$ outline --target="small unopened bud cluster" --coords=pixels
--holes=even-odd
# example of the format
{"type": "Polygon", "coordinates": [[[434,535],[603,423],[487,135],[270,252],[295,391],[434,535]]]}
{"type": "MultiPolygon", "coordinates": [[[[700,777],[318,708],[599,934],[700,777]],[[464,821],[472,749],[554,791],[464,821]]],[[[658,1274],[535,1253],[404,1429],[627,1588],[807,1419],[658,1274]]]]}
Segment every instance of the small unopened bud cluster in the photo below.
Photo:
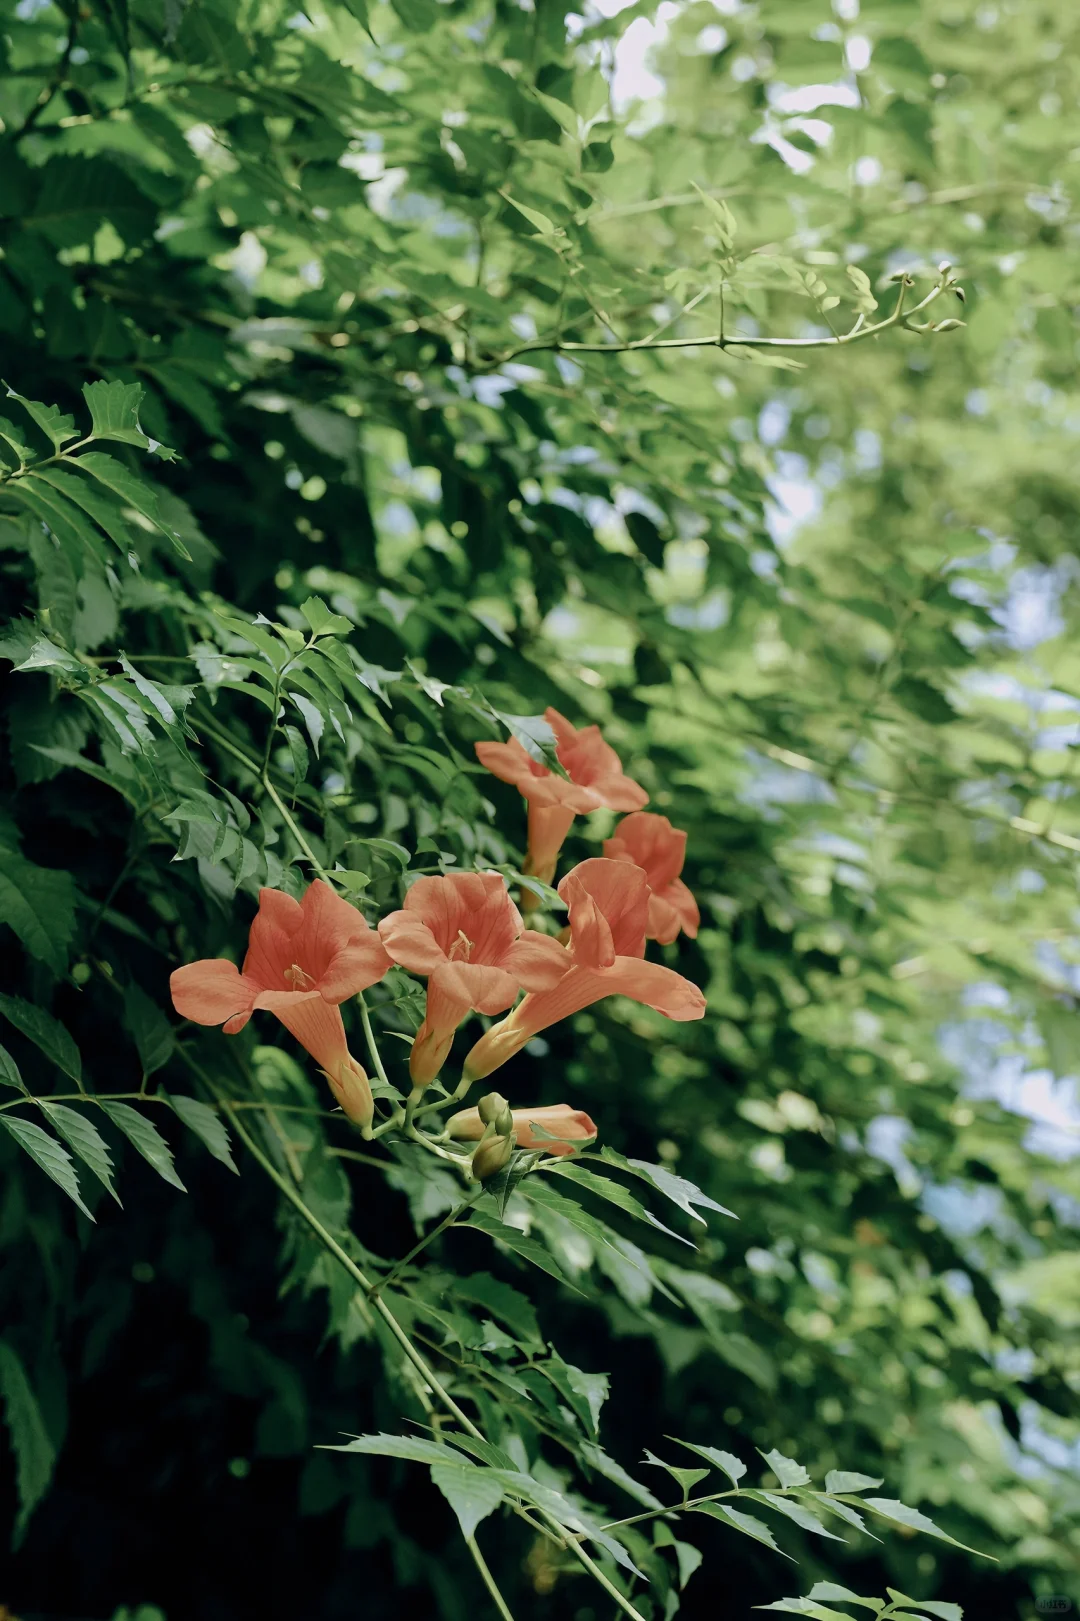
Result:
{"type": "Polygon", "coordinates": [[[503,1169],[509,1162],[515,1146],[513,1115],[506,1099],[500,1093],[492,1092],[481,1099],[478,1105],[478,1113],[485,1130],[471,1159],[471,1173],[474,1180],[480,1182],[486,1181],[503,1169]]]}

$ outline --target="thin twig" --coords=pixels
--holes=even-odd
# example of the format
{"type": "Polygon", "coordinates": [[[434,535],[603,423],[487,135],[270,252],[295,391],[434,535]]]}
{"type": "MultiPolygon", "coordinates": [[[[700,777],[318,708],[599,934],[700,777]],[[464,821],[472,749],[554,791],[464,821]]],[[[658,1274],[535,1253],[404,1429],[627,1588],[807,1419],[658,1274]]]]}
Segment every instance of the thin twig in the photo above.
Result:
{"type": "MultiPolygon", "coordinates": [[[[857,322],[849,332],[822,337],[772,337],[730,336],[722,332],[689,337],[662,339],[645,338],[619,343],[600,343],[569,341],[558,337],[534,341],[485,362],[481,370],[495,370],[526,354],[544,352],[609,354],[713,347],[722,350],[741,348],[802,351],[843,347],[880,334],[899,324],[908,327],[912,318],[938,299],[950,284],[946,276],[909,312],[904,307],[907,289],[914,283],[905,275],[901,282],[896,305],[890,315],[869,326],[857,322]]],[[[926,328],[915,327],[910,330],[920,331],[926,328]]]]}

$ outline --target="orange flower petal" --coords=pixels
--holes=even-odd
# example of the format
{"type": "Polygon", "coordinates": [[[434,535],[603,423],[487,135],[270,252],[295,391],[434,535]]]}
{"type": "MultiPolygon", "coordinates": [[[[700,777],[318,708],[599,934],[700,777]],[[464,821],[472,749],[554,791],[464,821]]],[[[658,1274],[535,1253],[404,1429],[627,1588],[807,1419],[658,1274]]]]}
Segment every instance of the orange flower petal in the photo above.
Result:
{"type": "Polygon", "coordinates": [[[532,930],[525,930],[503,960],[503,964],[519,985],[529,992],[551,988],[568,970],[571,965],[570,955],[564,946],[551,937],[532,930]]]}
{"type": "Polygon", "coordinates": [[[505,1011],[515,1000],[520,986],[513,975],[499,967],[468,962],[449,962],[439,967],[430,977],[428,991],[427,1020],[435,1027],[455,1026],[472,1010],[489,1015],[505,1011]]]}
{"type": "Polygon", "coordinates": [[[357,994],[383,977],[391,965],[390,959],[378,936],[354,907],[320,879],[308,886],[301,904],[302,922],[292,940],[293,961],[309,977],[308,986],[318,988],[326,1000],[337,1003],[357,994]]]}
{"type": "Polygon", "coordinates": [[[248,950],[243,963],[243,974],[253,979],[264,989],[288,989],[285,972],[295,960],[293,939],[301,925],[303,916],[300,903],[282,891],[266,888],[260,890],[258,911],[250,930],[248,950]]]}
{"type": "Polygon", "coordinates": [[[446,954],[423,919],[414,912],[399,909],[379,921],[378,932],[384,946],[393,960],[413,973],[424,975],[432,972],[447,960],[446,954]]]}
{"type": "Polygon", "coordinates": [[[225,959],[205,959],[179,967],[170,975],[170,989],[174,1007],[181,1016],[201,1025],[226,1025],[229,1034],[235,1034],[248,1022],[259,985],[241,974],[234,963],[225,959]]]}
{"type": "Polygon", "coordinates": [[[696,938],[700,925],[700,911],[695,898],[687,886],[681,879],[677,878],[663,892],[664,898],[674,909],[679,916],[683,931],[691,938],[696,938]]]}
{"type": "Polygon", "coordinates": [[[559,886],[559,894],[569,905],[573,948],[576,955],[593,966],[604,966],[605,958],[596,956],[592,935],[582,935],[580,948],[574,914],[580,916],[582,929],[594,927],[593,915],[583,904],[585,895],[590,899],[610,930],[612,949],[609,955],[626,956],[642,956],[644,949],[648,912],[649,887],[644,872],[633,864],[601,857],[582,862],[567,875],[559,886]]]}
{"type": "Polygon", "coordinates": [[[557,741],[556,755],[573,783],[593,791],[597,804],[613,809],[631,811],[638,810],[648,802],[648,794],[635,782],[624,774],[619,757],[614,749],[605,742],[598,726],[592,725],[578,730],[556,710],[549,708],[545,711],[545,718],[552,727],[557,741]]]}
{"type": "Polygon", "coordinates": [[[651,889],[661,892],[680,875],[684,863],[687,834],[674,828],[668,818],[654,813],[637,811],[621,819],[612,837],[604,843],[604,856],[630,861],[645,870],[651,889]]]}

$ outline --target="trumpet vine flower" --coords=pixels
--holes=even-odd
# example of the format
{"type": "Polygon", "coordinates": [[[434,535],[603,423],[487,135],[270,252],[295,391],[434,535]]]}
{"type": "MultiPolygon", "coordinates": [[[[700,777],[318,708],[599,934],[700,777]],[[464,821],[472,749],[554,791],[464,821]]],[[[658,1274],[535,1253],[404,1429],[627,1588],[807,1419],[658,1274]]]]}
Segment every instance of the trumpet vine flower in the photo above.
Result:
{"type": "Polygon", "coordinates": [[[413,973],[428,976],[427,1013],[413,1044],[409,1065],[414,1087],[422,1087],[435,1078],[447,1058],[458,1026],[471,1010],[491,1015],[508,1009],[522,989],[532,992],[550,990],[570,967],[570,954],[556,940],[526,928],[499,873],[463,873],[421,878],[409,890],[402,909],[388,915],[378,924],[381,941],[392,959],[413,973]]]}
{"type": "Polygon", "coordinates": [[[507,742],[480,742],[474,746],[480,762],[497,777],[517,787],[528,803],[528,847],[523,871],[549,884],[554,876],[558,855],[575,816],[604,807],[621,811],[637,811],[649,801],[644,789],[624,773],[617,752],[605,742],[597,725],[578,729],[551,707],[544,714],[556,737],[556,756],[568,775],[563,778],[532,757],[515,737],[507,742]]]}
{"type": "Polygon", "coordinates": [[[617,825],[612,837],[603,843],[605,857],[634,864],[645,872],[651,892],[648,905],[647,936],[663,944],[671,944],[681,931],[695,939],[700,923],[700,914],[695,898],[680,876],[684,862],[687,834],[673,827],[667,817],[639,810],[627,816],[617,825]]]}
{"type": "Polygon", "coordinates": [[[700,989],[675,971],[643,959],[651,891],[644,870],[630,863],[602,857],[586,860],[565,876],[558,888],[569,909],[571,967],[551,989],[528,994],[506,1019],[491,1027],[474,1046],[465,1060],[464,1076],[472,1080],[483,1078],[514,1055],[538,1032],[607,996],[625,995],[679,1022],[703,1017],[706,1001],[700,989]]]}
{"type": "Polygon", "coordinates": [[[205,959],[188,964],[172,972],[170,986],[174,1007],[181,1016],[206,1026],[222,1025],[227,1035],[239,1033],[257,1009],[272,1012],[320,1065],[346,1115],[364,1129],[370,1128],[374,1110],[367,1074],[349,1052],[339,1004],[382,979],[392,962],[379,938],[357,911],[320,879],[311,883],[300,902],[279,890],[262,888],[242,970],[228,959],[205,959]]]}

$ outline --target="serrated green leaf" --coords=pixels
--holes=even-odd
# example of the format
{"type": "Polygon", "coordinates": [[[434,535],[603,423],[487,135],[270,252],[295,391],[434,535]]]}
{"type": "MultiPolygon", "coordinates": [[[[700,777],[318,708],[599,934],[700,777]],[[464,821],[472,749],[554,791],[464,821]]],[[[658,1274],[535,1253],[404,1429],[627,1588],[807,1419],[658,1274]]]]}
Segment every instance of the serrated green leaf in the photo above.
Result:
{"type": "Polygon", "coordinates": [[[994,1557],[961,1543],[941,1530],[926,1515],[896,1500],[873,1498],[860,1498],[860,1506],[891,1522],[919,1531],[984,1558],[998,1562],[994,1557]]]}
{"type": "Polygon", "coordinates": [[[474,1210],[468,1221],[467,1225],[477,1228],[503,1244],[516,1254],[563,1283],[567,1283],[565,1274],[545,1247],[523,1234],[519,1229],[503,1223],[494,1216],[480,1210],[474,1210]]]}
{"type": "Polygon", "coordinates": [[[0,1338],[0,1393],[4,1406],[4,1416],[16,1465],[16,1485],[19,1505],[14,1530],[14,1544],[18,1548],[32,1512],[48,1490],[55,1464],[56,1452],[22,1361],[9,1341],[0,1338]]]}
{"type": "Polygon", "coordinates": [[[354,628],[352,622],[343,616],[333,612],[319,597],[313,596],[305,600],[299,607],[314,636],[349,634],[354,628]]]}
{"type": "Polygon", "coordinates": [[[783,1488],[792,1488],[810,1484],[811,1477],[802,1465],[775,1450],[761,1454],[783,1488]]]}
{"type": "Polygon", "coordinates": [[[111,1101],[100,1104],[104,1111],[137,1151],[164,1180],[181,1191],[187,1191],[175,1170],[172,1153],[167,1143],[152,1123],[136,1109],[126,1104],[111,1101]]]}
{"type": "Polygon", "coordinates": [[[240,1174],[233,1158],[228,1133],[219,1115],[206,1104],[190,1096],[170,1094],[169,1100],[180,1119],[204,1144],[212,1155],[236,1174],[240,1174]]]}
{"type": "Polygon", "coordinates": [[[324,1450],[382,1456],[426,1463],[435,1465],[444,1464],[455,1466],[462,1462],[461,1455],[445,1444],[414,1436],[397,1436],[381,1434],[354,1437],[347,1443],[319,1448],[324,1450]]]}
{"type": "Polygon", "coordinates": [[[721,1503],[709,1502],[695,1506],[689,1512],[706,1514],[725,1523],[787,1557],[779,1547],[769,1527],[755,1517],[721,1503]]]}
{"type": "Polygon", "coordinates": [[[74,882],[69,872],[35,866],[16,852],[0,847],[0,920],[12,929],[32,955],[45,963],[58,977],[66,970],[69,946],[74,932],[76,891],[74,882]]]}
{"type": "Polygon", "coordinates": [[[694,1486],[707,1478],[711,1471],[707,1469],[685,1468],[667,1463],[646,1449],[645,1454],[645,1461],[654,1466],[661,1467],[674,1478],[681,1491],[684,1501],[688,1498],[694,1486]]]}
{"type": "Polygon", "coordinates": [[[825,1481],[825,1489],[828,1494],[855,1493],[876,1488],[883,1484],[881,1479],[854,1472],[832,1470],[827,1473],[825,1481]]]}
{"type": "Polygon", "coordinates": [[[691,1241],[673,1231],[655,1217],[626,1189],[612,1179],[600,1175],[585,1166],[566,1160],[546,1168],[546,1173],[575,1183],[611,1203],[628,1214],[662,1232],[667,1236],[693,1248],[691,1241]]]}
{"type": "Polygon", "coordinates": [[[734,1487],[738,1488],[739,1482],[747,1473],[747,1468],[738,1458],[726,1451],[698,1443],[692,1443],[677,1437],[668,1437],[700,1456],[723,1471],[734,1487]]]}
{"type": "Polygon", "coordinates": [[[191,561],[191,553],[179,535],[160,516],[156,493],[151,485],[115,458],[103,452],[87,452],[72,461],[71,466],[89,475],[149,521],[156,529],[168,539],[177,553],[187,561],[191,561]]]}
{"type": "Polygon", "coordinates": [[[135,982],[126,987],[124,994],[124,1013],[125,1023],[135,1042],[141,1062],[144,1077],[153,1074],[167,1062],[175,1049],[175,1039],[172,1027],[160,1008],[135,982]]]}
{"type": "Polygon", "coordinates": [[[88,1166],[117,1203],[121,1203],[112,1181],[114,1170],[108,1146],[91,1119],[86,1115],[71,1107],[41,1099],[39,1105],[59,1135],[65,1140],[76,1156],[88,1166]]]}
{"type": "Polygon", "coordinates": [[[456,1516],[463,1535],[468,1539],[473,1536],[478,1525],[501,1505],[505,1497],[504,1487],[497,1474],[490,1470],[463,1461],[459,1464],[441,1462],[430,1465],[431,1479],[449,1503],[456,1516]]]}
{"type": "Polygon", "coordinates": [[[818,1516],[796,1499],[784,1497],[772,1492],[754,1489],[747,1492],[755,1501],[763,1502],[798,1525],[803,1529],[832,1540],[846,1541],[827,1529],[818,1516]]]}
{"type": "Polygon", "coordinates": [[[79,1085],[82,1075],[81,1058],[78,1049],[66,1028],[43,1010],[20,998],[0,993],[0,1014],[40,1049],[47,1058],[79,1085]]]}
{"type": "Polygon", "coordinates": [[[5,1048],[0,1045],[0,1085],[9,1086],[26,1094],[27,1089],[15,1061],[5,1048]]]}
{"type": "Polygon", "coordinates": [[[49,439],[55,451],[60,451],[67,442],[79,436],[73,418],[64,414],[55,406],[31,400],[17,392],[5,381],[3,385],[8,398],[16,399],[49,439]]]}
{"type": "Polygon", "coordinates": [[[628,1159],[606,1145],[599,1151],[602,1159],[645,1180],[694,1219],[704,1224],[704,1219],[695,1207],[699,1206],[734,1218],[734,1213],[718,1203],[688,1180],[659,1165],[637,1159],[628,1159]]]}
{"type": "Polygon", "coordinates": [[[71,1156],[64,1147],[34,1122],[6,1112],[0,1115],[0,1123],[34,1161],[72,1200],[91,1221],[95,1219],[82,1199],[77,1176],[71,1156]]]}
{"type": "Polygon", "coordinates": [[[139,422],[138,414],[144,391],[140,383],[128,384],[115,380],[83,384],[82,393],[91,412],[93,437],[126,443],[145,449],[154,449],[161,453],[162,448],[144,433],[139,422]]]}

